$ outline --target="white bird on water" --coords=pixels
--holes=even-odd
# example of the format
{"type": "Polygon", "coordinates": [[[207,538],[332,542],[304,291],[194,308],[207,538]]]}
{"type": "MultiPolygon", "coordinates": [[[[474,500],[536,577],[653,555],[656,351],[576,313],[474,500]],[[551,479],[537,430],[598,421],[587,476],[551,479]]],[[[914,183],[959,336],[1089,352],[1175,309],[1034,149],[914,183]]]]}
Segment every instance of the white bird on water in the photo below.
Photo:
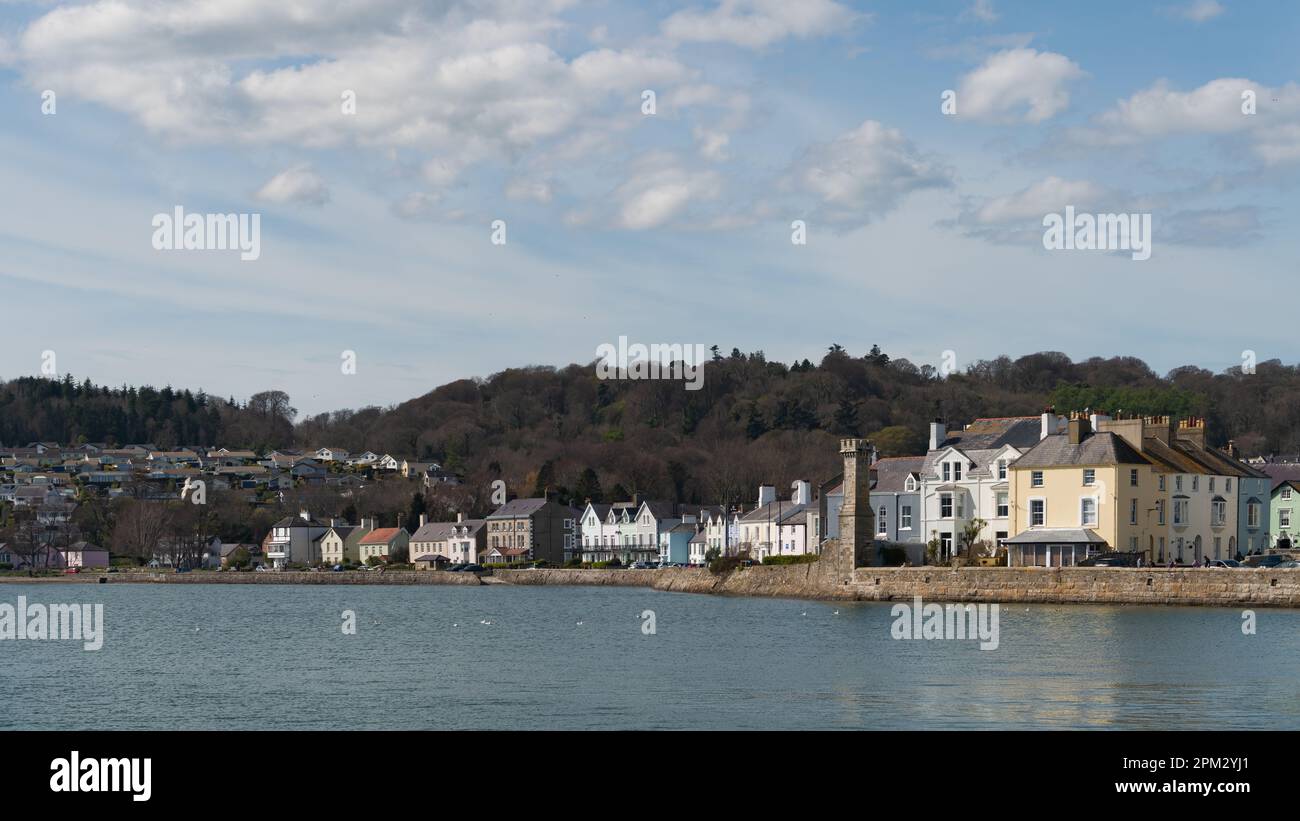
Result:
{"type": "Polygon", "coordinates": [[[580,620],[576,622],[577,627],[578,626],[581,626],[585,623],[581,620],[580,620]]]}

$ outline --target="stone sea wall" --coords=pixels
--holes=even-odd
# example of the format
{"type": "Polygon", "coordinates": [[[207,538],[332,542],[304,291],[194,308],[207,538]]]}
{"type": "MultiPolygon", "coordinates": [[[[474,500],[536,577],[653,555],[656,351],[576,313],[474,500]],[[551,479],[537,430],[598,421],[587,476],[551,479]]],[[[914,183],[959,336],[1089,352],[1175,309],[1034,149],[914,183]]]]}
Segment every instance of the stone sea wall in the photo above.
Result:
{"type": "Polygon", "coordinates": [[[509,584],[646,586],[666,591],[731,595],[845,600],[908,601],[917,596],[928,601],[1026,603],[1104,603],[1300,607],[1300,570],[1067,568],[857,568],[850,580],[829,574],[814,564],[779,567],[758,566],[738,569],[725,576],[714,576],[705,569],[615,570],[545,570],[497,571],[496,580],[509,584]]]}

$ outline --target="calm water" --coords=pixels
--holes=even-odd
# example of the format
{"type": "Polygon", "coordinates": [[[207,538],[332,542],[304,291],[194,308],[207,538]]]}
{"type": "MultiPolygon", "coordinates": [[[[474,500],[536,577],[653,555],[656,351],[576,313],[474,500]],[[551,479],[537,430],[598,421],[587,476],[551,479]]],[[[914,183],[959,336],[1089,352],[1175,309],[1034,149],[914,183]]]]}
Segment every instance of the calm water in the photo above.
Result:
{"type": "Polygon", "coordinates": [[[0,641],[0,728],[125,729],[768,728],[1300,728],[1300,611],[1257,609],[1258,635],[1242,636],[1239,610],[1092,606],[1009,606],[1002,608],[1000,649],[982,652],[975,641],[892,641],[890,605],[712,597],[637,589],[492,587],[31,585],[2,584],[0,602],[103,602],[108,630],[103,650],[86,653],[77,642],[0,641]],[[657,635],[642,635],[639,613],[655,610],[657,635]],[[357,635],[343,635],[341,613],[357,613],[357,635]]]}

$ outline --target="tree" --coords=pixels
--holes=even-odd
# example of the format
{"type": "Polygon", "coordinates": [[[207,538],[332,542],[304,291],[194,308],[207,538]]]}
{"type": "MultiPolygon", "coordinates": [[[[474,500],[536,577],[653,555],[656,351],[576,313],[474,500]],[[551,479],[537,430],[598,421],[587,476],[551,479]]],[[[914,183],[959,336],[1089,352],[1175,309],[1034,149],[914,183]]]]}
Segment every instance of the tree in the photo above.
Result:
{"type": "Polygon", "coordinates": [[[247,548],[241,546],[232,551],[227,558],[227,566],[232,569],[241,570],[250,566],[252,562],[251,555],[247,548]]]}
{"type": "Polygon", "coordinates": [[[600,504],[603,500],[601,487],[597,473],[592,467],[587,467],[582,472],[575,487],[575,502],[584,503],[588,500],[600,504]]]}
{"type": "Polygon", "coordinates": [[[980,532],[987,526],[987,522],[981,518],[977,517],[967,522],[962,528],[959,535],[960,541],[960,552],[967,560],[972,562],[983,552],[982,547],[986,543],[979,541],[980,532]]]}
{"type": "Polygon", "coordinates": [[[856,406],[852,400],[846,396],[840,399],[834,418],[835,432],[842,435],[851,436],[858,436],[859,424],[856,406]]]}

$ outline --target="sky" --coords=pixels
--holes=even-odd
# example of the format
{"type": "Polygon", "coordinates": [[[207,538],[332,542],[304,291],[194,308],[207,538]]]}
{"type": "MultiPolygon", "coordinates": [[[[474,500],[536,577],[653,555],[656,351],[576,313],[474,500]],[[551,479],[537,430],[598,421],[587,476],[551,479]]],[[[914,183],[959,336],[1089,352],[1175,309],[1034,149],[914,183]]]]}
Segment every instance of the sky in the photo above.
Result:
{"type": "Polygon", "coordinates": [[[933,366],[1056,349],[1073,357],[1138,355],[1159,372],[1190,363],[1218,371],[1242,364],[1245,351],[1291,363],[1300,244],[1294,207],[1300,171],[1300,93],[1293,54],[1300,39],[1300,8],[1288,0],[1054,3],[971,0],[949,2],[452,0],[283,0],[102,0],[80,3],[0,1],[0,309],[4,318],[0,379],[54,372],[105,384],[168,384],[243,399],[260,390],[284,389],[303,413],[399,403],[447,382],[521,366],[593,362],[598,346],[619,341],[762,350],[777,361],[817,360],[833,342],[858,355],[877,343],[890,355],[933,366]],[[1047,250],[1043,219],[1070,206],[1077,212],[1150,214],[1151,258],[1113,250],[1047,250]],[[155,218],[182,213],[258,215],[260,252],[155,248],[155,218]]]}

